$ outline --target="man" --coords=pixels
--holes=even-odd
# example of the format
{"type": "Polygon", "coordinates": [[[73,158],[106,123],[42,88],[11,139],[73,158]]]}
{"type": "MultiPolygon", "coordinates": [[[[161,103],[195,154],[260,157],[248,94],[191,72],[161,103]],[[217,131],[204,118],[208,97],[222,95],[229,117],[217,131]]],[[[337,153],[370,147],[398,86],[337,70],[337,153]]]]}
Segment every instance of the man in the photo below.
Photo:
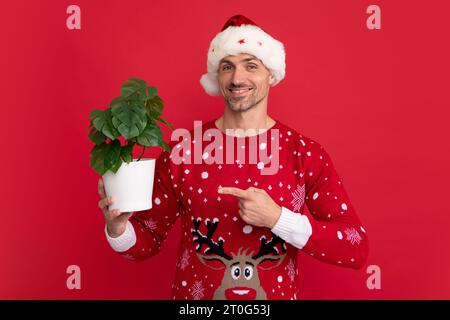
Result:
{"type": "MultiPolygon", "coordinates": [[[[175,164],[173,160],[175,146],[171,144],[172,154],[162,153],[156,163],[152,209],[133,214],[107,210],[113,199],[105,196],[103,182],[99,181],[100,202],[106,221],[105,234],[113,249],[129,259],[140,261],[157,253],[177,218],[181,216],[182,238],[178,254],[175,280],[173,287],[173,299],[298,299],[298,281],[297,258],[299,249],[324,262],[357,269],[364,266],[368,252],[368,239],[328,154],[320,144],[273,119],[267,113],[269,88],[279,83],[285,76],[285,54],[283,45],[246,18],[239,15],[231,18],[211,43],[208,55],[208,73],[202,76],[201,83],[209,95],[223,95],[226,103],[224,114],[220,118],[203,124],[202,131],[217,130],[223,144],[222,153],[230,153],[230,142],[233,150],[250,148],[252,139],[257,139],[258,150],[271,150],[272,161],[276,157],[279,164],[275,174],[265,175],[260,173],[267,164],[258,159],[257,165],[237,160],[227,164],[207,162],[213,156],[204,150],[202,164],[192,164],[187,161],[175,164]],[[255,129],[259,134],[228,135],[229,129],[255,129]]],[[[200,141],[187,142],[192,151],[200,141]]]]}

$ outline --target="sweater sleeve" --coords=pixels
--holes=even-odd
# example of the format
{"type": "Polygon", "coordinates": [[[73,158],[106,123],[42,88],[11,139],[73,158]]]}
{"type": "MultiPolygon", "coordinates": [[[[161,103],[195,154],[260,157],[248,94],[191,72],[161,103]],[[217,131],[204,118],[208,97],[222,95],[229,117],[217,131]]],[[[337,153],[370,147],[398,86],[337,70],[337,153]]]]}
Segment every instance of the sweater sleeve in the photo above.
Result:
{"type": "Polygon", "coordinates": [[[312,228],[308,218],[306,215],[299,214],[294,212],[283,206],[282,207],[281,213],[277,222],[271,230],[272,232],[280,237],[287,242],[301,250],[308,241],[310,236],[312,232],[312,228]]]}
{"type": "Polygon", "coordinates": [[[366,232],[357,215],[347,193],[328,153],[319,143],[311,140],[305,141],[304,154],[300,159],[302,159],[303,173],[305,177],[305,203],[310,213],[311,234],[303,248],[303,251],[324,262],[348,267],[356,269],[360,269],[365,265],[368,254],[368,239],[366,232]]]}
{"type": "Polygon", "coordinates": [[[171,166],[170,154],[166,152],[162,152],[155,162],[155,173],[152,198],[153,203],[151,209],[134,213],[128,222],[125,232],[117,238],[110,238],[105,229],[107,239],[113,249],[126,258],[136,261],[141,261],[151,257],[159,252],[164,241],[166,240],[168,233],[175,223],[180,214],[180,203],[176,194],[173,188],[171,166]]]}

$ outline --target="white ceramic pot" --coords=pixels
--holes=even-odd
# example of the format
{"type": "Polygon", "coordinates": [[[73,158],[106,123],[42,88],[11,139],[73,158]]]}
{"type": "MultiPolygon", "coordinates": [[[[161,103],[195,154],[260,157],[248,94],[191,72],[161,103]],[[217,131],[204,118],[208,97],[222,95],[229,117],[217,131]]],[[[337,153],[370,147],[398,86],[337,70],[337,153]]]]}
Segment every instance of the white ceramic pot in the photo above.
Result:
{"type": "Polygon", "coordinates": [[[152,208],[152,196],[154,179],[155,163],[155,159],[147,159],[143,158],[138,161],[134,159],[129,163],[123,162],[120,168],[115,174],[109,170],[103,175],[104,184],[106,195],[115,197],[115,203],[109,206],[109,210],[118,209],[122,212],[133,212],[146,210],[152,208]]]}

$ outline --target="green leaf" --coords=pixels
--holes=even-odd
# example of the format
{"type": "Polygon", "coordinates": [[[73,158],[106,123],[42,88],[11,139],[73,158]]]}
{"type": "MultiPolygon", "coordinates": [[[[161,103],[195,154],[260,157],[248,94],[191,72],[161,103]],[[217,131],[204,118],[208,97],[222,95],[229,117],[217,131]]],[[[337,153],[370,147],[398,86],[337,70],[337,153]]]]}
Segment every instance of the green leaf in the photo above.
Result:
{"type": "Polygon", "coordinates": [[[121,88],[121,96],[125,98],[126,98],[135,93],[139,91],[141,95],[145,95],[147,87],[147,85],[145,81],[137,78],[131,78],[126,81],[123,84],[121,88]]]}
{"type": "Polygon", "coordinates": [[[174,129],[173,125],[169,122],[165,120],[160,117],[159,117],[155,119],[165,124],[173,131],[174,129]]]}
{"type": "Polygon", "coordinates": [[[139,104],[141,105],[145,105],[145,104],[148,99],[148,98],[145,94],[143,95],[139,95],[137,101],[138,99],[139,104]]]}
{"type": "Polygon", "coordinates": [[[102,132],[98,131],[95,127],[91,127],[91,129],[88,135],[89,139],[97,145],[101,145],[100,144],[105,142],[106,138],[106,137],[102,132]]]}
{"type": "Polygon", "coordinates": [[[139,136],[144,130],[147,124],[147,119],[144,108],[137,105],[124,105],[120,106],[112,106],[112,122],[115,128],[128,140],[135,137],[139,136]]]}
{"type": "Polygon", "coordinates": [[[128,101],[129,106],[136,107],[138,107],[144,110],[145,113],[145,100],[142,100],[138,97],[136,97],[136,99],[128,101]]]}
{"type": "Polygon", "coordinates": [[[148,92],[148,99],[152,99],[157,96],[157,88],[153,86],[150,86],[147,88],[148,92]]]}
{"type": "Polygon", "coordinates": [[[104,144],[94,146],[91,151],[90,154],[90,164],[95,171],[101,175],[102,175],[108,170],[105,166],[105,162],[104,161],[107,147],[107,143],[102,143],[104,144]]]}
{"type": "Polygon", "coordinates": [[[127,105],[128,103],[126,99],[120,96],[111,100],[110,105],[110,107],[111,109],[117,107],[123,107],[127,105]]]}
{"type": "Polygon", "coordinates": [[[115,140],[113,141],[107,145],[107,147],[105,151],[105,155],[104,164],[106,169],[108,170],[112,168],[117,165],[117,162],[120,161],[121,147],[119,140],[115,140]]]}
{"type": "Polygon", "coordinates": [[[101,175],[105,174],[109,169],[115,173],[120,168],[122,161],[120,158],[121,148],[119,140],[115,140],[108,144],[104,143],[94,146],[90,154],[90,163],[94,170],[101,175]]]}
{"type": "Polygon", "coordinates": [[[122,165],[122,161],[119,159],[110,169],[113,173],[117,173],[117,172],[121,166],[122,165]]]}
{"type": "Polygon", "coordinates": [[[145,94],[141,94],[137,92],[133,93],[126,98],[126,101],[130,104],[143,106],[147,98],[145,94]]]}
{"type": "Polygon", "coordinates": [[[147,100],[146,107],[147,107],[147,111],[150,117],[155,118],[155,119],[159,117],[163,109],[163,102],[160,98],[159,96],[156,96],[152,99],[147,100]]]}
{"type": "Polygon", "coordinates": [[[93,120],[93,124],[95,128],[96,129],[112,140],[114,140],[121,135],[120,134],[114,126],[112,122],[111,110],[107,108],[104,112],[98,113],[98,114],[93,120]]]}
{"type": "Polygon", "coordinates": [[[92,121],[93,119],[102,115],[103,111],[95,109],[91,111],[89,116],[92,121]]]}
{"type": "Polygon", "coordinates": [[[92,125],[93,127],[93,120],[97,117],[102,115],[103,111],[95,109],[90,112],[89,117],[91,119],[88,127],[89,129],[92,125]]]}
{"type": "Polygon", "coordinates": [[[121,152],[121,156],[126,163],[130,163],[132,160],[132,152],[134,144],[135,143],[127,145],[126,145],[122,147],[121,152]]]}
{"type": "Polygon", "coordinates": [[[170,151],[170,146],[164,141],[162,141],[162,149],[167,152],[170,153],[171,149],[170,151]]]}
{"type": "Polygon", "coordinates": [[[137,142],[142,146],[148,147],[155,146],[160,146],[163,142],[161,129],[157,126],[153,124],[148,124],[142,134],[140,134],[137,138],[137,142]]]}

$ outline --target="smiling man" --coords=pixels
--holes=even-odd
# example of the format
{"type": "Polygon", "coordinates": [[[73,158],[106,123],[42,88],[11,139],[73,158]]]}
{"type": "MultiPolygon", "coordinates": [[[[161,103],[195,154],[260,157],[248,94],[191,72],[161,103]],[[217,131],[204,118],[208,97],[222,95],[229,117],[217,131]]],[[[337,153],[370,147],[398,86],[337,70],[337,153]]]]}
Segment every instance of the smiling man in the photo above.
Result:
{"type": "Polygon", "coordinates": [[[240,54],[236,56],[228,56],[221,60],[219,67],[219,84],[221,93],[224,97],[228,108],[232,111],[239,112],[245,112],[261,104],[266,107],[260,109],[267,109],[267,101],[270,85],[274,83],[274,78],[270,71],[264,65],[261,61],[252,55],[244,54],[240,54]]]}
{"type": "MultiPolygon", "coordinates": [[[[215,155],[203,149],[202,163],[174,163],[172,157],[177,148],[172,144],[172,154],[162,153],[156,163],[152,209],[134,213],[123,213],[107,208],[114,200],[105,196],[103,182],[99,180],[100,205],[106,220],[105,234],[113,249],[129,259],[141,261],[158,253],[176,219],[181,218],[182,238],[178,252],[176,273],[172,293],[174,299],[299,299],[299,286],[297,257],[299,250],[326,263],[357,269],[364,267],[368,252],[368,238],[328,154],[320,144],[268,115],[268,98],[270,89],[279,83],[285,76],[285,53],[283,44],[269,35],[248,18],[240,15],[230,18],[212,41],[208,51],[207,72],[200,81],[207,94],[223,97],[225,101],[224,114],[220,117],[203,124],[203,140],[214,135],[224,138],[215,153],[223,152],[232,157],[239,155],[239,151],[249,148],[256,138],[258,151],[271,151],[269,159],[276,158],[279,168],[274,175],[262,175],[261,172],[268,164],[256,153],[256,164],[237,157],[232,163],[218,164],[210,161],[215,155]],[[244,134],[229,134],[230,130],[243,130],[244,134]],[[226,147],[230,140],[234,143],[230,150],[226,147]]],[[[203,142],[194,140],[189,142],[189,152],[203,142]]]]}

